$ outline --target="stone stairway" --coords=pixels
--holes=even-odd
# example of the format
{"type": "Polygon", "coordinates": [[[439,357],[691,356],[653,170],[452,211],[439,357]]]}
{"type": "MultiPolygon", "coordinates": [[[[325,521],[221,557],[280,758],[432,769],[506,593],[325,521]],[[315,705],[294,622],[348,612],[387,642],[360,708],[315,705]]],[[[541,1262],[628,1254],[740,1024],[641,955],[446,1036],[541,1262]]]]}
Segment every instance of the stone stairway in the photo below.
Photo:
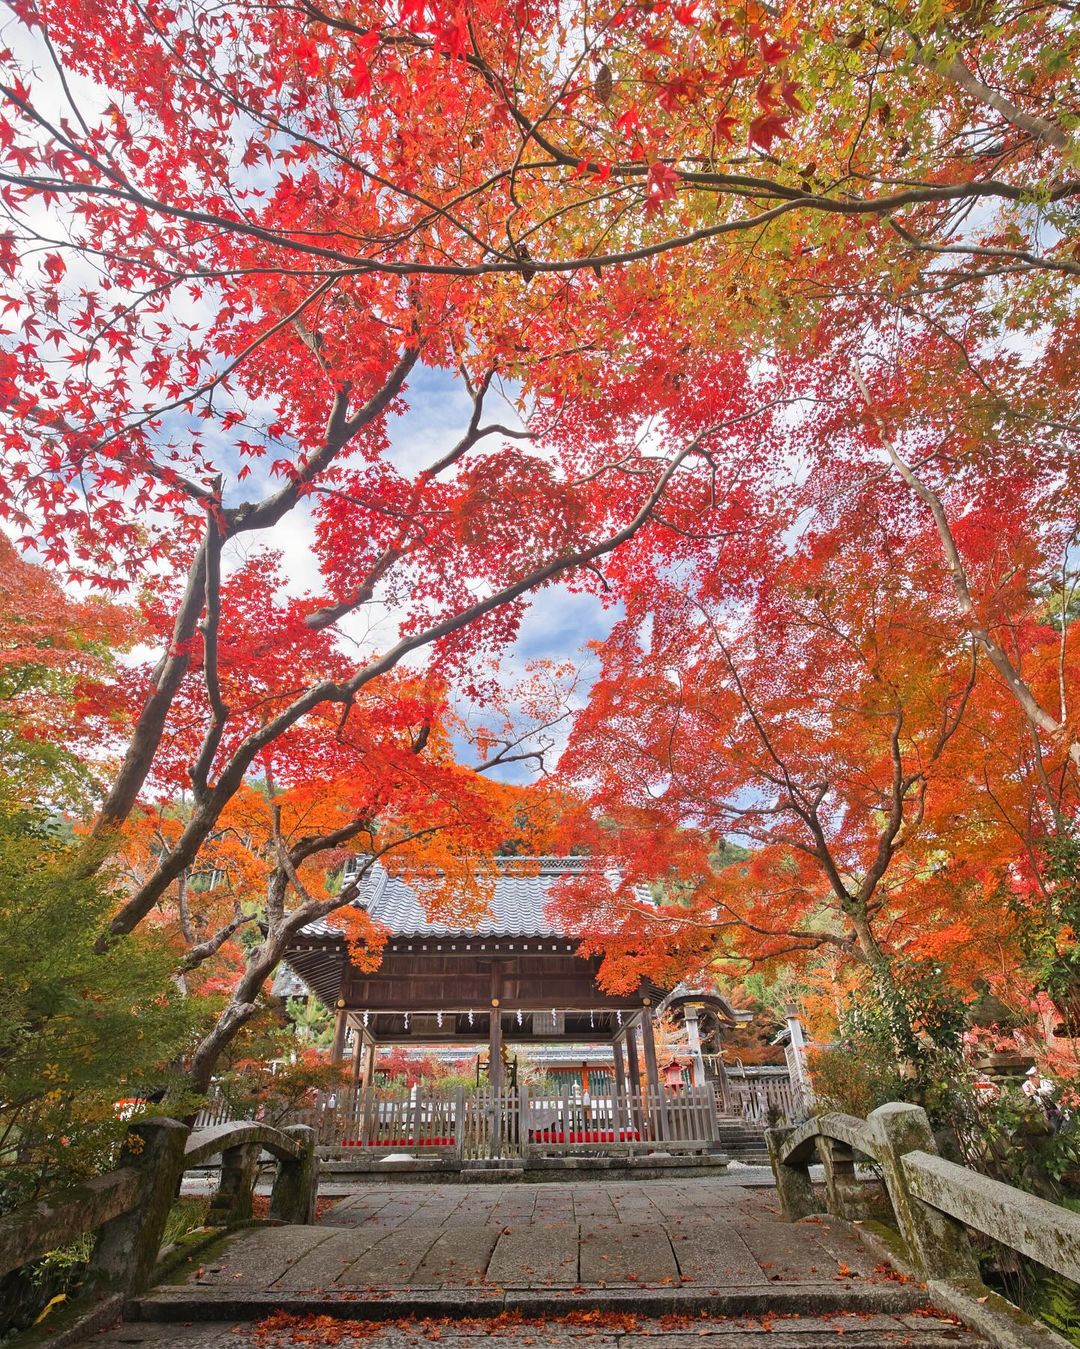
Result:
{"type": "Polygon", "coordinates": [[[720,1116],[718,1120],[718,1151],[735,1161],[748,1165],[769,1166],[764,1130],[761,1126],[751,1123],[738,1116],[720,1116]]]}
{"type": "Polygon", "coordinates": [[[975,1349],[986,1344],[948,1319],[931,1314],[836,1313],[825,1315],[773,1315],[734,1318],[710,1317],[652,1319],[631,1314],[602,1317],[585,1310],[560,1320],[464,1320],[395,1318],[374,1326],[371,1322],[343,1320],[334,1326],[277,1316],[261,1323],[129,1324],[93,1339],[93,1349],[129,1349],[134,1344],[146,1349],[309,1349],[313,1343],[339,1345],[346,1349],[411,1349],[437,1341],[440,1349],[491,1349],[491,1339],[502,1349],[637,1349],[898,1349],[975,1349]]]}
{"type": "MultiPolygon", "coordinates": [[[[437,1338],[445,1349],[480,1349],[478,1337],[506,1339],[508,1349],[536,1344],[562,1346],[584,1335],[604,1341],[588,1349],[666,1349],[683,1349],[706,1338],[718,1349],[813,1349],[817,1346],[909,1346],[913,1349],[973,1348],[983,1342],[928,1305],[925,1289],[886,1266],[848,1226],[824,1216],[793,1225],[782,1220],[772,1188],[740,1185],[721,1175],[711,1179],[484,1185],[364,1185],[334,1205],[316,1227],[266,1227],[238,1231],[187,1257],[166,1282],[128,1303],[121,1343],[215,1349],[312,1344],[309,1317],[332,1317],[336,1328],[321,1343],[369,1343],[372,1349],[402,1349],[437,1338]]],[[[96,1349],[114,1349],[112,1340],[98,1338],[96,1349]]]]}

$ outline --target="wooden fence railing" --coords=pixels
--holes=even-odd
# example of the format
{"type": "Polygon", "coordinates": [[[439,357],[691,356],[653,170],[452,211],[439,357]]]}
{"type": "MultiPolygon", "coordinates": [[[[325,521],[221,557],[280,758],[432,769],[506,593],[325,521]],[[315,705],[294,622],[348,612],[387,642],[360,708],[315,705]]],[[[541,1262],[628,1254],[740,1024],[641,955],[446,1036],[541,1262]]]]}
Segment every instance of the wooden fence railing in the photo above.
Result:
{"type": "Polygon", "coordinates": [[[805,1108],[800,1090],[789,1078],[741,1079],[732,1075],[728,1077],[727,1088],[730,1111],[749,1122],[764,1127],[771,1124],[790,1124],[803,1114],[805,1108]]]}
{"type": "Polygon", "coordinates": [[[615,1093],[584,1102],[579,1094],[534,1093],[529,1087],[446,1092],[420,1084],[405,1097],[390,1091],[363,1091],[355,1102],[305,1113],[303,1119],[313,1127],[320,1144],[386,1155],[395,1152],[430,1155],[447,1154],[463,1159],[565,1152],[628,1152],[654,1150],[703,1151],[718,1137],[715,1103],[711,1087],[615,1093]]]}
{"type": "Polygon", "coordinates": [[[866,1120],[842,1114],[822,1114],[795,1128],[769,1129],[766,1136],[784,1216],[794,1220],[825,1210],[840,1218],[861,1220],[868,1214],[867,1189],[882,1185],[912,1266],[927,1282],[933,1299],[994,1339],[993,1327],[981,1322],[998,1308],[1010,1317],[1021,1313],[982,1286],[968,1232],[973,1231],[1080,1283],[1080,1214],[939,1157],[926,1112],[913,1105],[892,1102],[873,1111],[866,1120]],[[812,1187],[808,1168],[816,1152],[824,1170],[825,1200],[822,1205],[812,1187]],[[874,1180],[863,1179],[855,1168],[861,1159],[873,1163],[874,1180]]]}
{"type": "Polygon", "coordinates": [[[86,1282],[90,1289],[128,1294],[146,1288],[152,1278],[167,1217],[184,1171],[221,1155],[221,1178],[208,1215],[208,1226],[222,1226],[251,1216],[253,1186],[264,1149],[279,1163],[270,1202],[270,1217],[286,1223],[313,1223],[318,1179],[314,1133],[304,1125],[283,1130],[251,1122],[233,1122],[191,1131],[182,1123],[164,1117],[133,1121],[118,1169],[0,1216],[0,1277],[89,1232],[97,1233],[86,1282]]]}
{"type": "Polygon", "coordinates": [[[671,1090],[628,1090],[593,1099],[587,1106],[579,1096],[532,1094],[524,1087],[519,1095],[519,1140],[523,1151],[577,1152],[601,1149],[633,1152],[659,1148],[678,1151],[703,1151],[718,1137],[715,1101],[711,1088],[682,1087],[671,1090]]]}

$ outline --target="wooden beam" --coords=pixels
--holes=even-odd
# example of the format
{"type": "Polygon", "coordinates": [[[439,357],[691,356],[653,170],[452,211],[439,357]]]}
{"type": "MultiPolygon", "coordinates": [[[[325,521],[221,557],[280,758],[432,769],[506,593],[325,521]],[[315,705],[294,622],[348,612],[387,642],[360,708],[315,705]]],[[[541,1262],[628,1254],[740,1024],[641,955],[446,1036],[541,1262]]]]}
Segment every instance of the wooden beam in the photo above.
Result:
{"type": "Polygon", "coordinates": [[[331,1049],[331,1062],[335,1064],[341,1063],[343,1058],[345,1038],[347,1028],[348,1014],[345,1007],[342,1005],[337,1008],[335,1015],[335,1021],[334,1036],[331,1049]]]}
{"type": "Polygon", "coordinates": [[[641,1018],[641,1027],[646,1073],[646,1077],[653,1128],[653,1138],[664,1139],[667,1135],[667,1125],[663,1094],[659,1078],[652,1011],[651,1006],[647,1005],[641,1018]]]}
{"type": "Polygon", "coordinates": [[[627,1065],[630,1089],[632,1094],[632,1117],[634,1126],[640,1134],[644,1132],[644,1116],[642,1108],[641,1083],[636,1032],[633,1026],[628,1026],[624,1035],[627,1058],[627,1065]]]}
{"type": "Polygon", "coordinates": [[[489,1020],[489,1081],[492,1089],[493,1105],[493,1113],[491,1133],[491,1157],[501,1156],[503,1115],[502,1101],[503,1087],[503,1067],[501,1055],[502,1043],[501,1009],[497,997],[492,1002],[492,1008],[489,1020]]]}
{"type": "Polygon", "coordinates": [[[348,1118],[350,1122],[356,1119],[358,1109],[359,1093],[359,1086],[362,1056],[365,1051],[362,1034],[358,1026],[354,1029],[353,1044],[353,1054],[351,1066],[348,1112],[348,1118]]]}
{"type": "MultiPolygon", "coordinates": [[[[489,1037],[485,1030],[471,1035],[460,1033],[434,1035],[425,1032],[407,1033],[400,1030],[396,1033],[380,1034],[376,1037],[379,1045],[428,1045],[432,1046],[479,1045],[486,1043],[489,1037]]],[[[610,1045],[610,1041],[598,1040],[595,1033],[579,1032],[565,1033],[561,1035],[542,1035],[518,1034],[504,1029],[503,1038],[506,1043],[523,1046],[594,1044],[610,1045]]]]}
{"type": "Polygon", "coordinates": [[[622,1115],[627,1095],[627,1085],[624,1050],[622,1039],[616,1039],[613,1043],[615,1091],[616,1105],[619,1116],[617,1123],[617,1128],[622,1128],[630,1121],[622,1115]]]}

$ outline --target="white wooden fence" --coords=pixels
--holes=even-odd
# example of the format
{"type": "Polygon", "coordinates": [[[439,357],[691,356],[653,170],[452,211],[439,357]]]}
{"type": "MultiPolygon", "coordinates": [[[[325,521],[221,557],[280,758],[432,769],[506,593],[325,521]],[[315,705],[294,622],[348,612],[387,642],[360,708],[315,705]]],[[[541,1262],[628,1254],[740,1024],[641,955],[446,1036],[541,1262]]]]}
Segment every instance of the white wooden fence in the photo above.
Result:
{"type": "Polygon", "coordinates": [[[805,1111],[802,1094],[797,1085],[787,1078],[739,1078],[732,1075],[728,1077],[728,1095],[731,1112],[749,1122],[761,1126],[790,1124],[801,1118],[805,1111]]]}
{"type": "Polygon", "coordinates": [[[659,1150],[679,1152],[705,1151],[718,1136],[715,1100],[710,1087],[611,1094],[585,1102],[578,1093],[534,1093],[527,1087],[446,1092],[421,1084],[404,1095],[399,1091],[373,1089],[341,1104],[328,1100],[295,1115],[294,1121],[312,1125],[323,1148],[385,1156],[397,1152],[413,1155],[450,1155],[466,1159],[548,1154],[629,1153],[659,1150]]]}

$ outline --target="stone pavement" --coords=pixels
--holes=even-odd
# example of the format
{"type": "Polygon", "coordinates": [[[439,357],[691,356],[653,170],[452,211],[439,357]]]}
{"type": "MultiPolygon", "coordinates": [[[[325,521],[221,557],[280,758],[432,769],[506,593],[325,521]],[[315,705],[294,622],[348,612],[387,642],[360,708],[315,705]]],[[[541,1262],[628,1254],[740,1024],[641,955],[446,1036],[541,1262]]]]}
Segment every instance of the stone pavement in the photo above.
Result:
{"type": "Polygon", "coordinates": [[[853,1234],[826,1218],[794,1227],[781,1219],[774,1191],[705,1180],[495,1185],[366,1185],[334,1205],[318,1226],[262,1229],[234,1236],[216,1258],[192,1272],[185,1285],[202,1297],[236,1299],[238,1295],[347,1294],[464,1288],[480,1290],[606,1288],[768,1289],[769,1285],[879,1287],[884,1295],[900,1286],[875,1268],[876,1260],[853,1234]]]}
{"type": "Polygon", "coordinates": [[[925,1291],[879,1264],[853,1232],[823,1216],[794,1226],[781,1219],[774,1189],[713,1178],[563,1183],[360,1185],[330,1208],[318,1226],[262,1228],[236,1233],[191,1259],[175,1278],[129,1305],[130,1323],[93,1343],[112,1349],[135,1344],[185,1349],[268,1348],[291,1343],[286,1331],[251,1325],[269,1316],[332,1316],[333,1337],[305,1338],[305,1344],[372,1339],[376,1349],[403,1349],[430,1339],[453,1340],[452,1349],[476,1349],[479,1335],[507,1338],[507,1349],[548,1344],[570,1349],[582,1335],[603,1340],[595,1349],[646,1349],[639,1340],[661,1338],[665,1349],[684,1349],[710,1338],[717,1349],[768,1344],[777,1349],[833,1345],[975,1345],[979,1341],[947,1320],[924,1313],[925,1291]],[[351,1332],[346,1322],[382,1322],[351,1332]]]}

